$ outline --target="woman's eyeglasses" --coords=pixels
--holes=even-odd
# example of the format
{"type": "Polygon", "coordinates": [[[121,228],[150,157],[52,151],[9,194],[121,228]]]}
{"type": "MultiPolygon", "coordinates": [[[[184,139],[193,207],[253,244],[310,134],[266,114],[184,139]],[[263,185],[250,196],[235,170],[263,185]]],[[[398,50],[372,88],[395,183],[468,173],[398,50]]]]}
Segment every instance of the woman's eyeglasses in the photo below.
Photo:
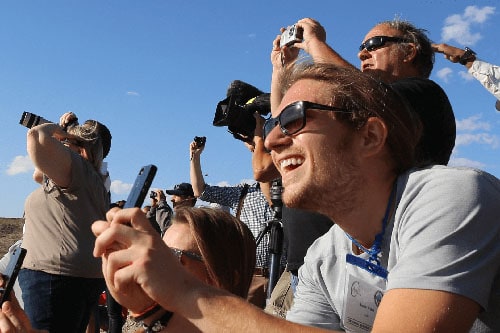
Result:
{"type": "Polygon", "coordinates": [[[353,113],[351,111],[336,107],[319,104],[306,101],[297,101],[286,106],[279,115],[278,117],[265,120],[263,135],[265,139],[278,124],[283,134],[290,136],[300,131],[306,124],[306,110],[311,109],[329,111],[344,113],[353,113]]]}
{"type": "Polygon", "coordinates": [[[203,262],[205,262],[204,261],[201,255],[196,253],[179,249],[170,247],[170,248],[173,253],[178,259],[180,261],[182,256],[184,255],[185,256],[196,261],[203,262]]]}
{"type": "Polygon", "coordinates": [[[359,52],[365,49],[369,52],[382,47],[388,42],[405,43],[406,43],[410,42],[406,39],[400,37],[382,36],[377,36],[370,38],[361,44],[359,48],[359,52]]]}

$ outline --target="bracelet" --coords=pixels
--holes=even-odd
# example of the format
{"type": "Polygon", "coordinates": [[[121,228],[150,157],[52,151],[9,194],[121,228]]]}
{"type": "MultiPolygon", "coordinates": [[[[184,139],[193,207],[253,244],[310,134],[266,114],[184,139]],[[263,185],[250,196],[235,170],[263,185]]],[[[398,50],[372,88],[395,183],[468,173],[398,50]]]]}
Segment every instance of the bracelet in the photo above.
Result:
{"type": "Polygon", "coordinates": [[[138,322],[143,320],[148,317],[152,315],[161,309],[163,308],[156,302],[141,312],[137,314],[133,313],[131,315],[134,321],[138,322]]]}
{"type": "Polygon", "coordinates": [[[143,328],[145,331],[145,333],[148,333],[159,332],[165,328],[170,320],[173,314],[172,312],[167,311],[163,316],[156,320],[151,323],[151,324],[147,325],[143,322],[143,328]]]}

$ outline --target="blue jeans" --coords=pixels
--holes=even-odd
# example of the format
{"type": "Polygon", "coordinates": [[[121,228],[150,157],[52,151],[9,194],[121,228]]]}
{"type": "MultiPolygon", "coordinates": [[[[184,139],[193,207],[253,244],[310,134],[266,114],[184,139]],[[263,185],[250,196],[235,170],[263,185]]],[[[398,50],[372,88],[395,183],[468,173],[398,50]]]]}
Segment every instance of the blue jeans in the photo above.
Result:
{"type": "Polygon", "coordinates": [[[49,331],[50,333],[85,332],[89,319],[91,313],[97,305],[98,297],[105,287],[104,280],[57,275],[26,269],[22,269],[19,273],[18,279],[21,287],[25,310],[33,327],[37,329],[44,329],[49,331]]]}

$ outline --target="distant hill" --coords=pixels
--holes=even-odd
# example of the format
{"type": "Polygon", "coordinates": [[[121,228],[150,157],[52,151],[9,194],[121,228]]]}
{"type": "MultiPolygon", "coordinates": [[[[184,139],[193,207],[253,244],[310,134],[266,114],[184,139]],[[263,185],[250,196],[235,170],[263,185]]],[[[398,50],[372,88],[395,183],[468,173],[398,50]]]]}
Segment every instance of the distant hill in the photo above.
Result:
{"type": "Polygon", "coordinates": [[[22,229],[24,221],[22,218],[0,218],[0,257],[4,255],[8,250],[10,246],[22,237],[22,229]]]}

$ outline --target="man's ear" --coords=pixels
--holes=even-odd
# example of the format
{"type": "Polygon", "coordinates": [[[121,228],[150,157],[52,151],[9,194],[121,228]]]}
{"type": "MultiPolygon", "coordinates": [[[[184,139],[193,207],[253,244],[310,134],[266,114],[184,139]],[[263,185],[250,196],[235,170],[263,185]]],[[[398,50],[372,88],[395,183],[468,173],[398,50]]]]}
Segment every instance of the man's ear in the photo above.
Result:
{"type": "Polygon", "coordinates": [[[417,54],[417,50],[415,44],[411,43],[407,43],[409,44],[405,44],[405,56],[403,61],[407,63],[412,63],[415,58],[417,54]]]}
{"type": "Polygon", "coordinates": [[[360,130],[361,135],[362,133],[361,149],[365,157],[373,156],[381,152],[385,146],[387,138],[387,128],[384,122],[380,118],[376,117],[369,117],[365,124],[360,130]]]}

